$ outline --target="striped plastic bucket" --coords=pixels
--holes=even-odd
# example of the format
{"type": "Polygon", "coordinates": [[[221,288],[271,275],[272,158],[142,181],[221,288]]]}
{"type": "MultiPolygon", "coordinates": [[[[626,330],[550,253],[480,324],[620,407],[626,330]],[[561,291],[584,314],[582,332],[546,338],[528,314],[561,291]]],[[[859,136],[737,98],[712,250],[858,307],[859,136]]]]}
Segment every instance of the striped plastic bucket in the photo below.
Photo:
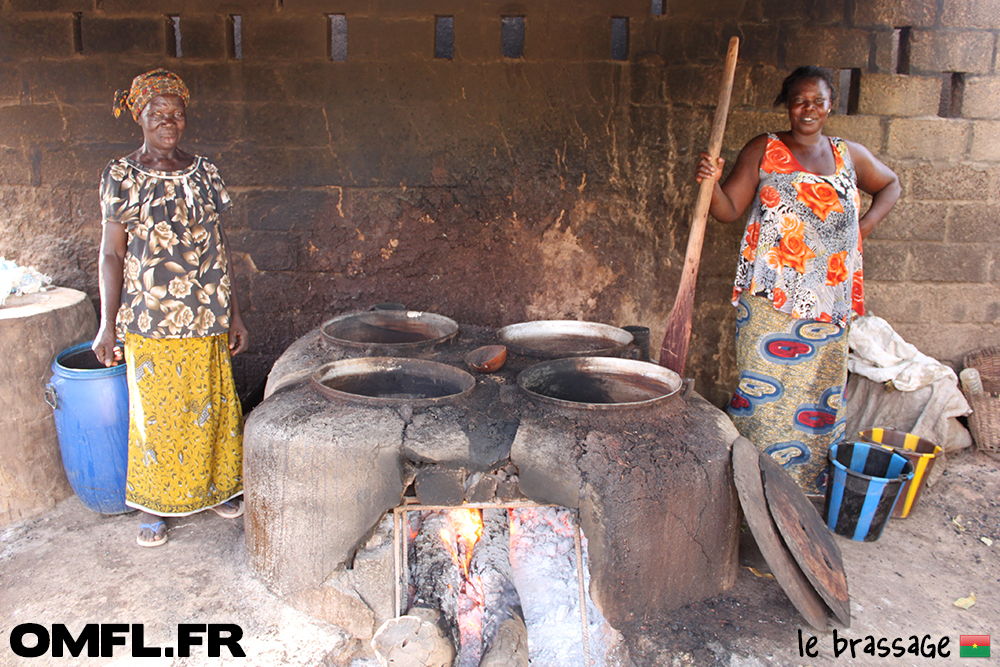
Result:
{"type": "Polygon", "coordinates": [[[828,477],[824,513],[829,528],[839,535],[858,541],[876,541],[881,536],[904,483],[913,478],[913,465],[903,456],[875,444],[860,442],[842,442],[830,447],[828,454],[828,477]]]}
{"type": "Polygon", "coordinates": [[[934,443],[910,433],[890,428],[872,428],[860,432],[861,441],[875,443],[906,457],[914,467],[914,477],[903,486],[900,497],[891,516],[895,518],[906,518],[919,498],[932,469],[937,456],[942,452],[942,448],[934,443]]]}

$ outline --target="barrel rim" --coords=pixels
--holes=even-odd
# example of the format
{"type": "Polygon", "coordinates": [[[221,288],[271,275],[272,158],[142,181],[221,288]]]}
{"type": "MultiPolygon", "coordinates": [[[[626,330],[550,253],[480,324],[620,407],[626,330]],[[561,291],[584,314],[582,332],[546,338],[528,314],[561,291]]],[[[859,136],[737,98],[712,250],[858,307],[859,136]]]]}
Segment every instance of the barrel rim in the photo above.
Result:
{"type": "Polygon", "coordinates": [[[62,365],[61,361],[72,355],[92,348],[92,341],[85,341],[65,349],[56,355],[51,367],[53,373],[62,377],[82,379],[96,379],[124,374],[126,370],[126,364],[122,362],[115,366],[95,369],[81,369],[73,368],[62,365]]]}

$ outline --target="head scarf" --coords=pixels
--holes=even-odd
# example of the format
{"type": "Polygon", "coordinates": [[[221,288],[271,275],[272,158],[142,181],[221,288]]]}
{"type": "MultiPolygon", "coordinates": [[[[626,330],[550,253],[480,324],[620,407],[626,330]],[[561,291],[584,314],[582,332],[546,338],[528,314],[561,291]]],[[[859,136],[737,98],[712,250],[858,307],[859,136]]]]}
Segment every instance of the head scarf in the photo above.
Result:
{"type": "Polygon", "coordinates": [[[126,109],[130,110],[133,117],[137,122],[142,111],[152,98],[161,95],[172,94],[180,96],[186,107],[189,103],[190,95],[188,89],[178,75],[161,68],[134,77],[129,91],[119,90],[115,95],[113,111],[116,118],[126,109]]]}

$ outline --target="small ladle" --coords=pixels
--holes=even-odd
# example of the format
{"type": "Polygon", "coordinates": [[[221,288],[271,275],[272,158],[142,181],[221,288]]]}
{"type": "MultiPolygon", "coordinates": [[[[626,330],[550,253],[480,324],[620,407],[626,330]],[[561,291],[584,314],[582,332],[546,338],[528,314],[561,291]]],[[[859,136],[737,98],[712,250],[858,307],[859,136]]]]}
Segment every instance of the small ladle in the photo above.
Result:
{"type": "Polygon", "coordinates": [[[480,347],[468,353],[465,358],[465,362],[475,371],[481,373],[491,373],[500,369],[505,364],[507,353],[507,348],[502,345],[490,345],[480,347]]]}

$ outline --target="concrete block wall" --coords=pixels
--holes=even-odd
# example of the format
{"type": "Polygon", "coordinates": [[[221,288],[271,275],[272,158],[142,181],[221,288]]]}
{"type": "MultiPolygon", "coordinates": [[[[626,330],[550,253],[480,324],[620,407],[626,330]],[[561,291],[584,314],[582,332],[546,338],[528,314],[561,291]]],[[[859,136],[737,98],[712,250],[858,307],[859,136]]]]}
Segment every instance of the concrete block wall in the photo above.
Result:
{"type": "MultiPolygon", "coordinates": [[[[327,0],[0,0],[0,254],[37,266],[64,284],[97,296],[96,259],[100,233],[97,181],[105,163],[138,147],[142,136],[130,119],[111,118],[111,95],[141,72],[162,65],[184,76],[193,96],[185,145],[217,162],[237,204],[225,223],[235,250],[237,287],[252,334],[252,350],[236,360],[241,387],[253,386],[288,344],[335,313],[395,300],[471,323],[496,326],[529,319],[562,317],[651,326],[657,345],[677,288],[696,187],[689,174],[707,140],[727,38],[739,33],[742,47],[725,147],[727,159],[758,132],[786,128],[785,115],[770,106],[785,73],[801,63],[853,70],[859,78],[857,114],[831,117],[829,131],[863,143],[899,172],[905,191],[898,207],[865,245],[869,306],[926,353],[957,364],[966,352],[1000,341],[997,323],[1000,306],[1000,130],[998,52],[1000,0],[817,0],[808,4],[775,0],[662,0],[663,13],[654,16],[650,0],[502,2],[327,0]],[[501,56],[500,17],[524,16],[524,56],[514,59],[501,56]],[[435,16],[454,16],[453,59],[434,58],[435,16]],[[330,13],[347,17],[347,60],[331,60],[330,13]],[[629,18],[628,59],[611,58],[611,17],[629,18]],[[961,98],[941,105],[955,78],[961,98]],[[233,15],[240,17],[239,57],[232,31],[233,15]],[[180,17],[180,58],[171,17],[180,17]]],[[[723,405],[733,384],[731,281],[741,228],[710,223],[699,279],[689,372],[712,402],[723,405]]]]}

